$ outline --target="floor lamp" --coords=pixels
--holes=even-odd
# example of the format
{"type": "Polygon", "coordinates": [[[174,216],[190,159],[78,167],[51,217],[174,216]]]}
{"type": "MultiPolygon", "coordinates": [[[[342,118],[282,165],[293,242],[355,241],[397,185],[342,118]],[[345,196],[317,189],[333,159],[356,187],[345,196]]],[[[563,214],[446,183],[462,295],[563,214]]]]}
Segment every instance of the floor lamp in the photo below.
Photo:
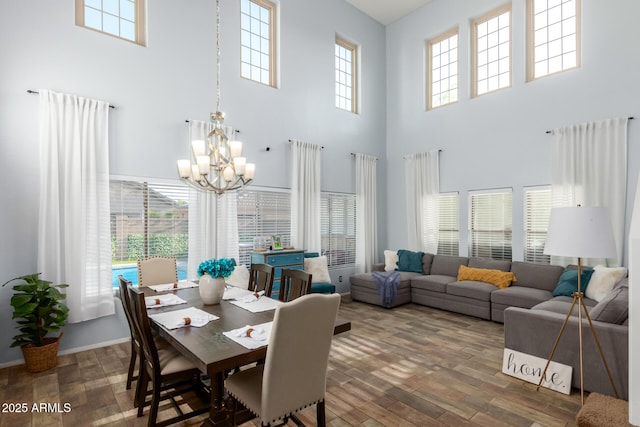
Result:
{"type": "Polygon", "coordinates": [[[601,346],[584,301],[584,294],[581,288],[582,258],[611,258],[617,255],[610,216],[607,209],[602,207],[577,207],[552,208],[551,213],[544,253],[550,255],[577,258],[578,262],[577,281],[577,292],[573,292],[573,300],[553,347],[537,388],[539,390],[562,335],[575,305],[578,304],[579,353],[580,369],[581,404],[584,405],[583,363],[582,321],[582,312],[586,316],[591,330],[616,397],[618,394],[601,346]]]}

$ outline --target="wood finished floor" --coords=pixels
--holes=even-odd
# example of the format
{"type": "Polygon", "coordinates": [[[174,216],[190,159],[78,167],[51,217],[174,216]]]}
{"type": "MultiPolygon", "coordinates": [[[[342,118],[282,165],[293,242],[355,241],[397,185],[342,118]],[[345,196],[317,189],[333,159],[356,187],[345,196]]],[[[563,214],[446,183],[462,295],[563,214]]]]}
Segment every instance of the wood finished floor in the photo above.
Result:
{"type": "MultiPolygon", "coordinates": [[[[503,326],[492,322],[411,304],[389,310],[361,303],[344,301],[339,315],[352,321],[352,331],[334,338],[329,364],[326,403],[328,425],[336,427],[353,426],[575,426],[575,416],[580,409],[579,394],[576,390],[569,396],[546,390],[535,392],[535,386],[502,374],[503,326]]],[[[28,374],[22,366],[0,369],[0,403],[70,403],[71,411],[67,413],[36,413],[16,414],[0,413],[0,427],[41,426],[146,426],[147,417],[137,418],[132,405],[132,391],[125,390],[126,370],[129,358],[129,342],[59,357],[58,367],[44,373],[28,374]]],[[[300,417],[307,425],[315,425],[315,407],[304,410],[300,417]]],[[[201,417],[177,425],[183,426],[200,425],[201,417]]],[[[167,404],[160,418],[174,415],[167,404]]],[[[259,425],[252,421],[244,426],[259,425]]]]}

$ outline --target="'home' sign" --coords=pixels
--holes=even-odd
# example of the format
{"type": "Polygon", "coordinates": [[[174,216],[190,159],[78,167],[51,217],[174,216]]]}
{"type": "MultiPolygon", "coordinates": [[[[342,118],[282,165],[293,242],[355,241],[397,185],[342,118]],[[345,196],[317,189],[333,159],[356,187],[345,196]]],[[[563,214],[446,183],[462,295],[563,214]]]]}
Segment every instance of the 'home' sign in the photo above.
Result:
{"type": "MultiPolygon", "coordinates": [[[[506,374],[535,384],[539,384],[542,373],[548,360],[542,358],[530,355],[505,348],[504,350],[502,372],[506,374]]],[[[572,367],[570,366],[551,361],[545,374],[545,378],[541,385],[547,388],[566,394],[570,394],[571,390],[571,385],[572,367]]]]}

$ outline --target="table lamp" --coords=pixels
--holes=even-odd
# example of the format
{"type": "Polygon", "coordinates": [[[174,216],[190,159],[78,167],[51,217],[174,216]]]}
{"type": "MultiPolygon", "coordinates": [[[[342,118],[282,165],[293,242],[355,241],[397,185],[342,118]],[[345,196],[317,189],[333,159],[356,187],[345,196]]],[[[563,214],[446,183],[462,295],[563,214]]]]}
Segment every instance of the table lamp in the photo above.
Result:
{"type": "Polygon", "coordinates": [[[556,340],[538,385],[539,390],[550,362],[556,350],[557,346],[575,305],[578,304],[578,320],[581,402],[584,406],[583,365],[582,319],[583,311],[588,321],[593,335],[614,391],[618,398],[617,391],[598,338],[584,301],[584,293],[581,288],[582,258],[609,258],[616,257],[617,253],[610,216],[607,208],[601,207],[569,207],[553,208],[551,212],[544,253],[550,255],[578,258],[577,291],[573,293],[573,300],[556,340]]]}

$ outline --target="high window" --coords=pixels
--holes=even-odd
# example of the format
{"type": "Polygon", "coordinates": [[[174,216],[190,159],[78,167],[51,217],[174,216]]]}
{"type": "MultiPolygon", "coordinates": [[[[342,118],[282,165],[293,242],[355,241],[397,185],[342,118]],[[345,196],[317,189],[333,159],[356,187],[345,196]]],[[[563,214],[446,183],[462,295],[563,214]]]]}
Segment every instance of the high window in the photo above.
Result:
{"type": "Polygon", "coordinates": [[[428,60],[427,73],[427,109],[435,108],[458,101],[458,29],[457,28],[441,35],[431,40],[427,41],[427,56],[428,60]]]}
{"type": "Polygon", "coordinates": [[[148,256],[173,256],[177,257],[179,278],[186,279],[186,271],[188,251],[188,189],[185,185],[111,179],[110,184],[110,207],[112,262],[112,284],[118,286],[117,276],[120,274],[137,285],[137,259],[148,256]]]}
{"type": "Polygon", "coordinates": [[[439,206],[439,224],[438,247],[437,253],[440,255],[446,255],[459,256],[459,201],[458,192],[454,193],[444,193],[440,195],[439,206]]]}
{"type": "Polygon", "coordinates": [[[355,222],[355,194],[329,193],[324,191],[321,195],[321,246],[322,254],[326,255],[329,268],[351,266],[355,264],[356,241],[355,236],[356,227],[355,222]]]}
{"type": "Polygon", "coordinates": [[[271,86],[276,87],[275,68],[275,5],[268,0],[241,0],[241,76],[248,79],[271,86]]]}
{"type": "Polygon", "coordinates": [[[114,36],[134,42],[141,45],[145,45],[146,41],[145,32],[145,0],[76,0],[76,25],[92,29],[114,36]]]}
{"type": "Polygon", "coordinates": [[[470,243],[470,256],[512,260],[512,194],[511,189],[490,191],[475,191],[470,193],[470,213],[469,217],[470,243]]]}
{"type": "Polygon", "coordinates": [[[535,187],[525,188],[524,193],[524,261],[550,264],[550,256],[544,254],[544,247],[546,239],[552,201],[551,194],[551,190],[549,186],[543,187],[535,187]]]}
{"type": "Polygon", "coordinates": [[[476,96],[511,86],[511,7],[509,5],[497,9],[473,21],[472,26],[472,92],[472,96],[476,96]]]}
{"type": "Polygon", "coordinates": [[[336,36],[335,45],[335,79],[336,95],[335,93],[336,107],[341,109],[357,113],[357,46],[348,42],[340,37],[336,36]]]}
{"type": "Polygon", "coordinates": [[[580,29],[581,25],[580,14],[581,0],[527,0],[528,21],[527,32],[527,80],[532,80],[562,71],[580,66],[580,48],[581,44],[580,29]]]}

